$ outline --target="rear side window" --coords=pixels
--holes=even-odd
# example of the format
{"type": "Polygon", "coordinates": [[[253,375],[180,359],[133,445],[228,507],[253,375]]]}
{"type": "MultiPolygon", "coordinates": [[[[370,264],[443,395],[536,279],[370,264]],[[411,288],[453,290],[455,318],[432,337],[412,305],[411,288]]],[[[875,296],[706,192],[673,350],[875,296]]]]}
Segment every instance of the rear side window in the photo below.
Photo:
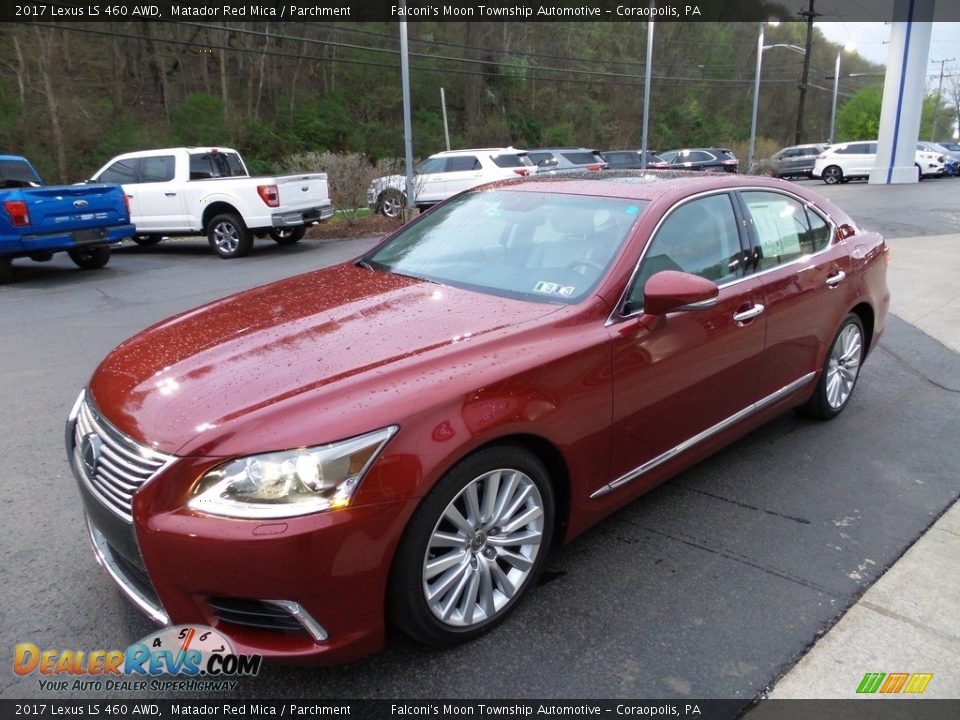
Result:
{"type": "Polygon", "coordinates": [[[529,155],[530,159],[538,166],[545,166],[556,165],[557,161],[551,152],[530,152],[529,155]]]}
{"type": "Polygon", "coordinates": [[[32,184],[42,185],[42,181],[27,162],[15,160],[0,160],[0,186],[8,188],[21,187],[28,186],[32,184]]]}
{"type": "Polygon", "coordinates": [[[830,229],[826,221],[815,212],[793,198],[773,192],[742,192],[742,197],[752,222],[761,255],[758,269],[763,270],[790,262],[804,256],[820,251],[826,247],[830,238],[830,229]]]}
{"type": "Polygon", "coordinates": [[[560,154],[573,164],[584,165],[605,162],[598,154],[589,152],[564,152],[560,154]]]}
{"type": "Polygon", "coordinates": [[[147,183],[154,182],[166,182],[174,179],[175,160],[173,156],[155,156],[142,158],[141,169],[141,182],[147,183]]]}
{"type": "Polygon", "coordinates": [[[136,183],[136,159],[127,159],[115,162],[102,172],[97,181],[107,183],[136,183]]]}
{"type": "Polygon", "coordinates": [[[473,156],[455,156],[446,159],[445,172],[458,172],[476,170],[482,169],[481,163],[477,157],[473,156]]]}
{"type": "Polygon", "coordinates": [[[515,154],[506,154],[502,155],[497,155],[490,157],[498,168],[514,168],[529,167],[534,165],[527,155],[515,154]]]}
{"type": "Polygon", "coordinates": [[[233,153],[209,152],[209,153],[190,154],[190,180],[224,177],[246,176],[238,156],[233,153]]]}

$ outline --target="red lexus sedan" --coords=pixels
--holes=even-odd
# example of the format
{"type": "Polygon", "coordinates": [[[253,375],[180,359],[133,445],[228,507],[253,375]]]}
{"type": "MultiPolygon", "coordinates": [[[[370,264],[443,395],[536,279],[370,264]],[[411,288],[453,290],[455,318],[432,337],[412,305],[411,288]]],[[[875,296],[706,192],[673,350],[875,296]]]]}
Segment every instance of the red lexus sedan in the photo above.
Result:
{"type": "Polygon", "coordinates": [[[348,660],[381,648],[388,620],[422,642],[445,646],[475,637],[502,621],[532,585],[552,544],[568,541],[624,504],[778,414],[796,408],[828,420],[849,404],[862,362],[881,336],[887,314],[886,244],[816,193],[776,179],[665,172],[525,179],[490,185],[460,194],[406,225],[358,260],[239,293],[161,322],[120,345],[99,366],[68,417],[67,451],[82,494],[95,556],[129,599],[157,623],[208,624],[232,639],[236,651],[289,659],[348,660]]]}

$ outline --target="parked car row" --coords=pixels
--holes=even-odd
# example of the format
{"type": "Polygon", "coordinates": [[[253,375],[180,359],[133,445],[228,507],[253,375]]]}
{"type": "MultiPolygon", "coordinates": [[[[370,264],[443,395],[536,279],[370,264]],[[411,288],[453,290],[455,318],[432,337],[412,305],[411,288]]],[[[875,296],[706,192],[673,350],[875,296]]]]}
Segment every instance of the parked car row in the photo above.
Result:
{"type": "MultiPolygon", "coordinates": [[[[826,184],[835,184],[855,179],[868,177],[876,162],[877,141],[856,141],[831,145],[823,144],[807,144],[783,148],[770,159],[770,169],[775,176],[785,178],[805,177],[822,179],[826,184]]],[[[960,153],[952,151],[940,144],[927,141],[917,142],[915,161],[918,179],[948,175],[957,175],[960,171],[960,153]]]]}
{"type": "MultiPolygon", "coordinates": [[[[554,147],[525,150],[507,147],[471,149],[441,152],[429,157],[418,165],[414,172],[415,206],[425,208],[438,203],[460,192],[485,183],[527,175],[552,175],[572,171],[598,172],[609,169],[675,169],[737,172],[739,163],[731,150],[722,148],[687,148],[672,150],[659,154],[648,152],[645,159],[641,150],[615,150],[602,152],[586,147],[554,147]]],[[[368,208],[389,217],[400,217],[406,202],[406,178],[403,174],[376,178],[367,189],[368,208]]]]}

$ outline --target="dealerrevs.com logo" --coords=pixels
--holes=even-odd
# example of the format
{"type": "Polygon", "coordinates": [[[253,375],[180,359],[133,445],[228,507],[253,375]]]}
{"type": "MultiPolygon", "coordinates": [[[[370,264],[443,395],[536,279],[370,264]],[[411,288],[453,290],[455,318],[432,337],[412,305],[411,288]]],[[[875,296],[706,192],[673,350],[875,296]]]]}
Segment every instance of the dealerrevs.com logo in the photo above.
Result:
{"type": "Polygon", "coordinates": [[[42,690],[59,691],[92,690],[233,690],[239,683],[228,678],[257,676],[263,658],[259,655],[236,655],[229,640],[215,629],[204,626],[186,625],[167,628],[146,637],[122,650],[75,650],[41,649],[33,643],[17,643],[14,654],[14,672],[20,676],[40,675],[38,681],[42,690]],[[159,680],[159,676],[174,676],[174,680],[159,680]]]}
{"type": "Polygon", "coordinates": [[[857,689],[857,694],[897,694],[901,693],[912,694],[922,694],[933,677],[933,673],[866,673],[857,689]]]}

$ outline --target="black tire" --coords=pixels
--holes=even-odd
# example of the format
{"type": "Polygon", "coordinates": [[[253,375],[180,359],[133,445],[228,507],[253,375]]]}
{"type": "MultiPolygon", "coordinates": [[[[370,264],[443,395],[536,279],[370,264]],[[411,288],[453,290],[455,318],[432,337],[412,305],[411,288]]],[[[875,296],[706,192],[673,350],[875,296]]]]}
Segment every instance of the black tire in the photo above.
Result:
{"type": "Polygon", "coordinates": [[[147,235],[135,235],[132,239],[138,245],[147,247],[157,245],[164,237],[160,235],[151,234],[147,235]]]}
{"type": "Polygon", "coordinates": [[[295,227],[279,229],[271,229],[269,232],[270,237],[278,244],[283,245],[290,245],[298,243],[305,235],[306,227],[301,225],[295,227]]]}
{"type": "Polygon", "coordinates": [[[394,219],[402,217],[404,207],[406,203],[404,194],[398,190],[394,189],[387,189],[382,193],[378,199],[377,207],[379,212],[386,217],[394,219]]]}
{"type": "Polygon", "coordinates": [[[844,181],[844,175],[842,169],[838,166],[832,165],[825,168],[821,173],[821,177],[825,183],[831,185],[840,183],[844,181]]]}
{"type": "Polygon", "coordinates": [[[866,350],[866,337],[862,323],[858,315],[850,312],[841,324],[835,335],[822,369],[820,378],[814,393],[808,402],[799,409],[805,415],[827,421],[837,416],[848,404],[854,392],[866,350]]]}
{"type": "Polygon", "coordinates": [[[428,645],[444,647],[466,642],[492,629],[505,618],[534,583],[547,557],[555,521],[554,493],[546,470],[538,458],[519,446],[503,445],[480,450],[453,467],[421,502],[405,530],[391,569],[387,600],[388,616],[393,624],[412,637],[428,645]],[[463,525],[454,525],[449,519],[450,508],[456,508],[463,525]],[[476,513],[472,514],[467,501],[473,487],[476,513]],[[426,596],[432,589],[436,594],[433,601],[426,596]],[[512,530],[506,527],[519,522],[512,530]]]}
{"type": "Polygon", "coordinates": [[[915,166],[917,170],[917,180],[918,182],[922,182],[924,178],[921,167],[919,165],[915,165],[915,166]]]}
{"type": "Polygon", "coordinates": [[[12,281],[13,277],[12,261],[10,257],[0,256],[0,284],[5,284],[12,281]]]}
{"type": "Polygon", "coordinates": [[[86,270],[97,269],[104,267],[108,262],[110,258],[111,252],[109,247],[104,245],[93,245],[67,251],[70,258],[79,268],[86,270]]]}
{"type": "Polygon", "coordinates": [[[253,236],[239,216],[232,213],[224,213],[213,217],[207,225],[207,235],[210,246],[218,256],[224,259],[238,258],[248,254],[253,244],[253,236]]]}

